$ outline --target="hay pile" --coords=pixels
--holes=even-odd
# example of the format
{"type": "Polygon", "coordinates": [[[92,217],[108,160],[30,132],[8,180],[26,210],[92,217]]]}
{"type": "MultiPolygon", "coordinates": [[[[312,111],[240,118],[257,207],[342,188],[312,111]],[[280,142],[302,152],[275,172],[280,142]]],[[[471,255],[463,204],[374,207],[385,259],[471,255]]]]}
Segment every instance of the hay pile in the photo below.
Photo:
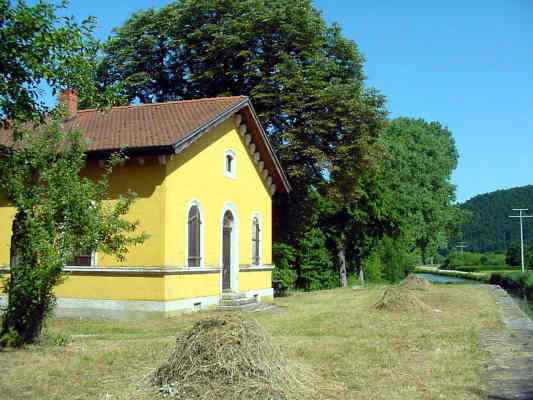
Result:
{"type": "Polygon", "coordinates": [[[374,307],[379,310],[390,311],[403,311],[407,312],[412,311],[429,311],[432,309],[417,297],[415,293],[403,287],[388,287],[384,292],[380,300],[376,303],[374,307]]]}
{"type": "Polygon", "coordinates": [[[417,276],[413,274],[409,274],[406,279],[405,279],[401,282],[400,286],[406,289],[413,290],[427,290],[431,287],[431,283],[427,280],[423,278],[417,276]]]}
{"type": "Polygon", "coordinates": [[[168,361],[159,368],[153,377],[153,384],[157,386],[162,394],[182,399],[265,399],[303,399],[309,392],[311,377],[301,368],[293,368],[277,347],[273,345],[268,335],[255,321],[236,314],[219,314],[219,315],[199,321],[188,331],[178,336],[175,349],[168,361]]]}

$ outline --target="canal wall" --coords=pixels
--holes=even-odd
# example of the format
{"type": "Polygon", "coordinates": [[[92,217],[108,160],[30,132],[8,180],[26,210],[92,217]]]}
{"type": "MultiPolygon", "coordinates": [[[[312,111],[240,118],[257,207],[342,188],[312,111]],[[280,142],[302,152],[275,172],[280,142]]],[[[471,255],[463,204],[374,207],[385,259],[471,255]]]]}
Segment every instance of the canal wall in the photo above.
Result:
{"type": "Polygon", "coordinates": [[[489,353],[490,357],[486,373],[486,398],[494,400],[503,399],[529,400],[533,399],[533,381],[530,376],[533,369],[533,322],[518,306],[509,294],[499,286],[491,285],[489,289],[500,309],[504,329],[483,332],[480,339],[482,344],[489,353]]]}

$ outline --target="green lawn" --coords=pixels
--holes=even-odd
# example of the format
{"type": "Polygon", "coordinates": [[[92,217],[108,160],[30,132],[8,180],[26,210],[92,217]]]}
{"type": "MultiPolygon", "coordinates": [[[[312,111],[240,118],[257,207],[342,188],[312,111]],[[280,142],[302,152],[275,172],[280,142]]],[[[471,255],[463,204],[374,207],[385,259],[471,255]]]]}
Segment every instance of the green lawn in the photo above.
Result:
{"type": "MultiPolygon", "coordinates": [[[[481,399],[482,373],[487,355],[480,347],[478,339],[480,330],[502,328],[493,298],[485,287],[447,285],[416,294],[434,309],[429,312],[400,313],[380,312],[373,309],[373,305],[379,298],[384,288],[376,287],[366,290],[335,290],[296,295],[275,301],[281,307],[278,311],[252,315],[273,335],[275,342],[284,347],[289,358],[314,370],[317,375],[317,399],[481,399]]],[[[23,399],[152,399],[157,398],[145,379],[171,352],[176,332],[184,329],[208,313],[196,313],[165,320],[123,322],[101,321],[55,320],[50,322],[46,342],[23,350],[0,352],[0,398],[16,400],[23,399]],[[55,346],[64,337],[68,339],[65,346],[55,346]]]]}

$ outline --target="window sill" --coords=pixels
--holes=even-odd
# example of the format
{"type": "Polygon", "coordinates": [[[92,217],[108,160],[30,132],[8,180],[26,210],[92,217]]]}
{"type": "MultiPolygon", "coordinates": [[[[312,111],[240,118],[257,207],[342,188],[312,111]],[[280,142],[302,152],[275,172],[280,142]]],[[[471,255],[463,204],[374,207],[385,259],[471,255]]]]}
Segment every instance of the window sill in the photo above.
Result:
{"type": "Polygon", "coordinates": [[[242,272],[261,271],[270,271],[274,269],[276,267],[273,265],[268,264],[264,264],[262,265],[241,265],[240,267],[240,271],[242,272]]]}

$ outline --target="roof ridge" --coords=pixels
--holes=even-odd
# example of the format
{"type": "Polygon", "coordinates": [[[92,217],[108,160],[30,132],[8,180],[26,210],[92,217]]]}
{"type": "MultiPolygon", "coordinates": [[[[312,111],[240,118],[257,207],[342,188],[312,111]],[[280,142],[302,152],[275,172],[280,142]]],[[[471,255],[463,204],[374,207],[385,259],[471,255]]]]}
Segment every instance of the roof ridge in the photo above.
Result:
{"type": "MultiPolygon", "coordinates": [[[[198,102],[215,101],[231,99],[244,99],[249,96],[240,95],[238,96],[222,96],[202,98],[195,99],[179,100],[162,102],[150,103],[132,104],[121,106],[114,106],[110,109],[117,109],[138,108],[154,106],[158,106],[170,104],[178,104],[198,102]]],[[[99,110],[96,108],[86,109],[78,110],[77,113],[92,112],[99,110]]]]}

